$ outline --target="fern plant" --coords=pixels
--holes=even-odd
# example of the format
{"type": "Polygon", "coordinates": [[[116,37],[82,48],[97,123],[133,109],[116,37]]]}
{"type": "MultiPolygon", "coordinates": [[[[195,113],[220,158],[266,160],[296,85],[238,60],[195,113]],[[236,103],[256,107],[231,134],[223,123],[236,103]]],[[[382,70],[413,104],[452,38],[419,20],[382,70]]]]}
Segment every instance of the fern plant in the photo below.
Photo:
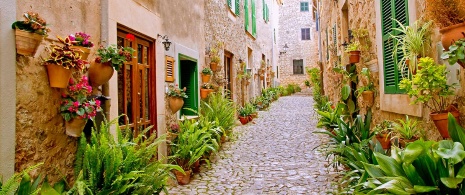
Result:
{"type": "Polygon", "coordinates": [[[38,189],[38,184],[41,180],[37,178],[35,182],[31,184],[31,179],[28,173],[33,170],[42,165],[44,163],[39,163],[39,164],[32,166],[29,167],[25,169],[19,173],[16,173],[7,180],[4,183],[1,179],[0,182],[0,195],[10,195],[14,193],[17,194],[37,194],[40,189],[39,187],[38,189]]]}
{"type": "Polygon", "coordinates": [[[228,135],[230,133],[235,121],[235,106],[234,102],[230,99],[226,98],[220,91],[216,93],[211,93],[209,97],[206,101],[201,102],[200,110],[201,117],[205,118],[208,121],[218,121],[218,125],[225,130],[228,135]]]}

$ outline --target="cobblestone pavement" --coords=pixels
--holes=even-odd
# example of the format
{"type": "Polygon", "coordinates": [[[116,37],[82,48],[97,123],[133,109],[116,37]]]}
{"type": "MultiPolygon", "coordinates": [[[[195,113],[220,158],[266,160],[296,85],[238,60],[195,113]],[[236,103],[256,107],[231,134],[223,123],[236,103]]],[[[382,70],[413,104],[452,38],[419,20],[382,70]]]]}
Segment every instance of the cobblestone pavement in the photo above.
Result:
{"type": "Polygon", "coordinates": [[[313,134],[317,122],[312,108],[313,100],[311,96],[303,94],[283,97],[271,105],[268,111],[259,111],[259,118],[244,126],[238,126],[233,129],[237,137],[224,145],[222,151],[218,153],[210,169],[202,166],[202,172],[194,176],[190,184],[169,189],[170,194],[287,194],[291,195],[298,194],[327,194],[336,175],[333,171],[329,172],[326,167],[328,163],[322,153],[315,147],[328,142],[328,137],[321,134],[313,134]]]}

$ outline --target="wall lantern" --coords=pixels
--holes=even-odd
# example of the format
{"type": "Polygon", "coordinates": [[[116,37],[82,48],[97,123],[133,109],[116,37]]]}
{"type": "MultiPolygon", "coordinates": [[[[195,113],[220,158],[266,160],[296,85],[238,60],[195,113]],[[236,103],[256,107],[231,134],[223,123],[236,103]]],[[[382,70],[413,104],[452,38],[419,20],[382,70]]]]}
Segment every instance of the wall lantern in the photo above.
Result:
{"type": "Polygon", "coordinates": [[[285,54],[286,53],[288,48],[289,48],[286,43],[283,48],[283,51],[280,51],[280,55],[285,54]]]}
{"type": "Polygon", "coordinates": [[[159,34],[156,36],[159,38],[161,38],[165,40],[161,43],[163,44],[166,51],[170,51],[169,50],[171,43],[169,40],[167,35],[162,36],[159,34]]]}

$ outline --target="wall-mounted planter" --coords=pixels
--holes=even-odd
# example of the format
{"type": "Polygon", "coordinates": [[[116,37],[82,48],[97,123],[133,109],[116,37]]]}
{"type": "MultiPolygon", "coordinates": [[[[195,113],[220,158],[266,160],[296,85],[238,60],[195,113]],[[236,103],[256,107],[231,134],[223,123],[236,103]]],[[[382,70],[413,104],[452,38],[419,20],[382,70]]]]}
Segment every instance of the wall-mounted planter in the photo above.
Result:
{"type": "Polygon", "coordinates": [[[218,63],[215,62],[211,62],[210,64],[210,68],[212,71],[216,71],[218,66],[218,63]]]}
{"type": "Polygon", "coordinates": [[[90,49],[86,47],[78,46],[72,46],[69,48],[74,50],[81,55],[81,59],[83,60],[87,60],[90,53],[90,49]]]}
{"type": "Polygon", "coordinates": [[[213,91],[214,90],[208,89],[200,89],[200,93],[201,99],[205,99],[209,96],[207,95],[213,91]]]}
{"type": "Polygon", "coordinates": [[[441,41],[444,49],[449,50],[450,45],[451,45],[456,41],[461,38],[465,38],[465,35],[463,34],[465,31],[465,22],[463,23],[462,23],[446,27],[447,28],[440,29],[439,33],[440,32],[442,34],[441,41]]]}
{"type": "Polygon", "coordinates": [[[34,56],[39,46],[43,39],[43,36],[38,34],[17,29],[15,30],[16,44],[16,50],[18,54],[25,56],[34,56]]]}
{"type": "Polygon", "coordinates": [[[87,119],[74,118],[69,121],[67,121],[65,122],[66,134],[73,137],[80,137],[87,122],[87,119]]]}
{"type": "Polygon", "coordinates": [[[175,113],[181,109],[184,104],[184,102],[183,98],[179,97],[170,97],[169,100],[169,106],[172,112],[175,113]]]}
{"type": "Polygon", "coordinates": [[[66,88],[68,85],[68,83],[72,73],[70,69],[67,69],[60,65],[53,64],[49,63],[46,64],[49,79],[50,87],[59,88],[66,88]]]}
{"type": "Polygon", "coordinates": [[[202,82],[204,83],[208,83],[210,81],[211,77],[211,75],[209,74],[201,74],[202,82]]]}
{"type": "Polygon", "coordinates": [[[105,62],[107,63],[92,63],[88,71],[89,82],[90,82],[92,87],[95,88],[104,84],[108,82],[111,78],[114,72],[114,68],[111,66],[110,62],[105,62]]]}
{"type": "Polygon", "coordinates": [[[358,51],[350,51],[349,54],[350,54],[349,57],[349,63],[358,63],[360,60],[360,53],[362,52],[358,51]]]}
{"type": "Polygon", "coordinates": [[[374,98],[374,92],[372,91],[363,91],[362,94],[363,101],[365,102],[368,107],[372,107],[373,106],[374,98]]]}

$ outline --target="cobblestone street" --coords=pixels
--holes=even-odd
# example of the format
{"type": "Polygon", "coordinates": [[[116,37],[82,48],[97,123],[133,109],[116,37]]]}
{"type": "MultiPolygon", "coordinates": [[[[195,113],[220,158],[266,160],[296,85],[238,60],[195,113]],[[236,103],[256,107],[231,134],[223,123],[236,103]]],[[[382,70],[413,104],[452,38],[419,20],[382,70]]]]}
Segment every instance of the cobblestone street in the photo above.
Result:
{"type": "Polygon", "coordinates": [[[202,172],[195,175],[191,183],[185,186],[179,186],[169,189],[170,194],[303,194],[327,194],[335,177],[334,172],[328,172],[325,156],[315,147],[328,142],[328,137],[320,134],[313,134],[317,121],[312,107],[313,101],[312,97],[303,93],[282,97],[271,105],[268,111],[259,111],[259,118],[244,126],[236,126],[234,130],[236,137],[225,144],[212,164],[212,169],[202,167],[202,172]]]}

